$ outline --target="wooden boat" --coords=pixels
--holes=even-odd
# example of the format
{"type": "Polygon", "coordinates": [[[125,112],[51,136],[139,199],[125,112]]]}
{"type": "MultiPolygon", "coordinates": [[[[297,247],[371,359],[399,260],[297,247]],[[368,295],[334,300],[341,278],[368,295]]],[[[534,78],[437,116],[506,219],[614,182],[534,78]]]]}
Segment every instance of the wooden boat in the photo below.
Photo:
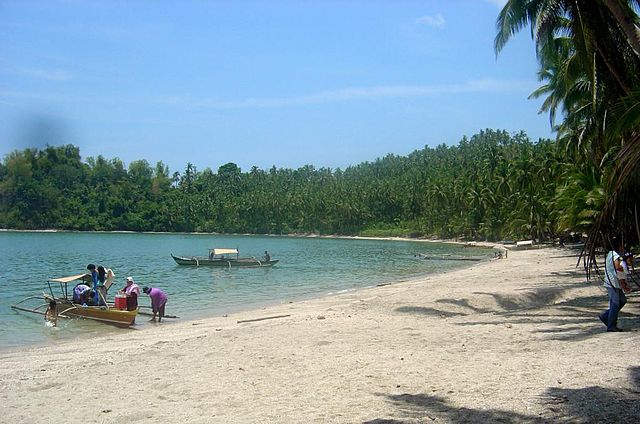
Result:
{"type": "Polygon", "coordinates": [[[279,260],[263,259],[258,259],[254,257],[239,257],[239,253],[238,249],[219,248],[209,249],[209,256],[176,256],[172,254],[170,255],[178,265],[205,266],[209,266],[226,267],[230,268],[235,267],[270,267],[279,262],[279,260]]]}
{"type": "Polygon", "coordinates": [[[83,318],[105,323],[121,327],[127,327],[133,324],[138,313],[138,309],[129,311],[120,309],[111,304],[100,306],[84,306],[73,302],[73,287],[78,283],[83,282],[91,285],[91,274],[86,273],[73,276],[51,279],[47,281],[49,293],[45,293],[41,296],[31,296],[24,299],[16,304],[11,306],[12,309],[44,315],[47,308],[51,300],[55,300],[58,317],[65,318],[83,318]],[[35,306],[28,307],[28,305],[33,304],[37,298],[46,303],[35,306]],[[54,294],[53,286],[59,285],[59,295],[54,294]],[[69,283],[74,283],[70,291],[68,287],[69,283]]]}

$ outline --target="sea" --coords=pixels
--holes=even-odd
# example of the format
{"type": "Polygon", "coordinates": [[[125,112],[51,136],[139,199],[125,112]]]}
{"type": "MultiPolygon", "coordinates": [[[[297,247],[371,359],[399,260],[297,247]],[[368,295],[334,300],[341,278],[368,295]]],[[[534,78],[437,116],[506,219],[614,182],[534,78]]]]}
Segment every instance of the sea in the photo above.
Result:
{"type": "MultiPolygon", "coordinates": [[[[111,268],[115,274],[115,281],[109,293],[110,301],[119,288],[124,287],[126,277],[131,276],[141,288],[145,286],[162,288],[169,296],[165,314],[179,317],[165,319],[167,325],[177,321],[193,320],[356,290],[383,284],[405,281],[449,270],[470,266],[476,262],[438,259],[449,255],[457,257],[492,257],[494,250],[453,244],[406,240],[383,240],[352,238],[157,233],[43,232],[0,231],[0,349],[13,349],[27,346],[55,343],[73,338],[123,331],[143,330],[154,324],[148,322],[148,317],[138,316],[134,329],[121,329],[83,319],[61,319],[55,328],[45,325],[43,316],[14,310],[10,306],[29,296],[40,296],[49,290],[47,279],[84,273],[89,262],[111,268]],[[238,248],[241,256],[260,258],[266,250],[279,263],[270,268],[230,268],[179,266],[171,259],[171,254],[186,256],[207,256],[209,248],[238,248]]],[[[140,305],[150,305],[149,298],[143,294],[139,299],[140,305]]]]}

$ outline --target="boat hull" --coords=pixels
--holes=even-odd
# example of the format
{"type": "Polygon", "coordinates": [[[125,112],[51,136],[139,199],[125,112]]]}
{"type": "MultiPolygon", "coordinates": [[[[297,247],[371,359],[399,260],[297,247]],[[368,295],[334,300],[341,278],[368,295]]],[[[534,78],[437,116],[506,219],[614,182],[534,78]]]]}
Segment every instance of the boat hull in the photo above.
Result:
{"type": "Polygon", "coordinates": [[[128,327],[134,324],[138,309],[130,311],[118,309],[112,306],[83,306],[76,304],[64,299],[56,298],[57,308],[58,314],[89,319],[121,327],[128,327]]]}
{"type": "Polygon", "coordinates": [[[238,267],[270,267],[278,263],[278,260],[262,261],[252,258],[224,259],[212,259],[205,257],[183,257],[171,255],[175,262],[179,265],[202,266],[225,267],[229,268],[238,267]]]}

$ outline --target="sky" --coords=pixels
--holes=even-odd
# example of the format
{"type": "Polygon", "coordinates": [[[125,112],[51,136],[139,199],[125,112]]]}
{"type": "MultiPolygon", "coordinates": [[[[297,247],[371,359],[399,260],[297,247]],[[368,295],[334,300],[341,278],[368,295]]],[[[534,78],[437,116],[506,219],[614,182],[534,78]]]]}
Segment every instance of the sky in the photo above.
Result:
{"type": "Polygon", "coordinates": [[[245,172],[253,168],[298,168],[305,165],[341,169],[390,154],[406,155],[425,146],[454,145],[486,128],[526,133],[533,140],[553,137],[548,115],[538,113],[542,100],[527,98],[538,86],[535,52],[528,28],[513,38],[497,57],[494,50],[495,22],[504,0],[386,0],[350,1],[238,0],[234,1],[68,0],[0,0],[0,158],[12,151],[68,144],[79,146],[83,160],[100,155],[108,159],[118,158],[126,164],[144,159],[154,166],[159,161],[181,173],[189,162],[199,170],[216,170],[231,161],[245,172]]]}

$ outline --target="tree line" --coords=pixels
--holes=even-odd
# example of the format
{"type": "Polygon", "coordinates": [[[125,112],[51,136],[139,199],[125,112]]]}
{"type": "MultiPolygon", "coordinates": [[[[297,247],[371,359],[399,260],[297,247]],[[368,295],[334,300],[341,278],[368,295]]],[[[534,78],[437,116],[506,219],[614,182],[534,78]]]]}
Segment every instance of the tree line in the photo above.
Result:
{"type": "Polygon", "coordinates": [[[265,170],[254,167],[244,173],[235,163],[226,163],[215,172],[208,168],[200,171],[188,163],[184,171],[172,173],[161,161],[152,167],[144,158],[126,165],[118,158],[90,157],[83,163],[78,147],[71,145],[15,151],[5,157],[0,166],[0,227],[16,229],[35,229],[161,231],[278,234],[301,233],[430,237],[457,237],[492,240],[531,238],[546,240],[566,231],[580,230],[580,220],[567,217],[556,206],[564,204],[560,194],[575,166],[553,140],[541,139],[534,143],[523,133],[510,134],[505,131],[487,129],[452,146],[425,147],[406,156],[390,155],[343,169],[316,168],[310,165],[295,169],[272,168],[265,170]]]}

